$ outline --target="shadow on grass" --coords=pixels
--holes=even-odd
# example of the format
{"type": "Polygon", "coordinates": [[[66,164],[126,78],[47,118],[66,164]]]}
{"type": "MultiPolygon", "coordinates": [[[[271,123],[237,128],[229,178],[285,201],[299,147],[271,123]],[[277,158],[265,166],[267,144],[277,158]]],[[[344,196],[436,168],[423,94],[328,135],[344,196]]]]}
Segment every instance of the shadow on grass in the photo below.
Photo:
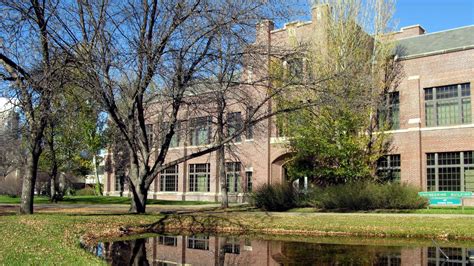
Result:
{"type": "MultiPolygon", "coordinates": [[[[256,221],[252,222],[239,219],[236,215],[232,215],[232,213],[238,213],[244,211],[249,211],[249,208],[232,208],[224,210],[216,207],[211,209],[196,211],[160,212],[160,214],[164,216],[154,223],[133,228],[134,227],[125,227],[120,230],[126,235],[130,235],[136,232],[145,233],[153,233],[160,234],[164,233],[183,234],[187,235],[192,234],[199,234],[204,233],[208,234],[213,233],[224,233],[247,234],[251,233],[252,229],[257,227],[258,223],[266,221],[256,221]]],[[[265,215],[262,219],[274,219],[269,215],[265,215]]]]}

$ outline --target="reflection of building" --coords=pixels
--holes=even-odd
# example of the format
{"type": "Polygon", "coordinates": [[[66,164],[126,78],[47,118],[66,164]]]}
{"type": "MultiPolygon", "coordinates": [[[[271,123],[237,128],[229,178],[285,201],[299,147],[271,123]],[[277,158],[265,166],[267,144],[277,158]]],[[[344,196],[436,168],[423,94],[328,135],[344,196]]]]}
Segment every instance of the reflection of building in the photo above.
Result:
{"type": "MultiPolygon", "coordinates": [[[[470,26],[427,34],[421,26],[417,25],[404,28],[393,34],[401,48],[398,57],[403,67],[404,77],[397,91],[391,92],[387,100],[386,110],[392,123],[393,143],[392,153],[380,160],[378,173],[419,186],[424,190],[437,191],[474,191],[474,125],[472,119],[471,89],[474,82],[474,26],[470,26]]],[[[285,163],[289,160],[289,155],[283,144],[285,140],[280,133],[274,120],[262,124],[260,130],[246,132],[236,146],[237,159],[229,163],[227,168],[231,200],[242,200],[242,192],[247,192],[253,187],[266,183],[279,182],[285,179],[285,163]]],[[[204,200],[219,200],[220,185],[217,179],[216,156],[212,154],[190,160],[164,172],[158,177],[152,187],[150,197],[167,199],[204,200]]],[[[319,5],[312,8],[312,21],[287,23],[282,29],[275,29],[272,21],[263,21],[257,27],[256,44],[267,47],[270,52],[282,46],[290,47],[294,41],[305,43],[311,39],[324,40],[324,30],[322,26],[330,11],[327,5],[319,5]]],[[[212,130],[212,124],[208,116],[200,117],[184,117],[182,127],[186,129],[181,136],[176,136],[169,152],[169,160],[180,157],[208,143],[212,130]]],[[[258,66],[243,70],[243,78],[248,80],[257,79],[258,69],[268,76],[265,63],[258,66]]],[[[294,58],[283,59],[283,65],[293,72],[301,71],[305,68],[303,59],[296,62],[294,58]]],[[[110,195],[118,195],[117,183],[113,175],[106,177],[106,193],[110,195]]],[[[248,110],[237,110],[228,117],[236,127],[246,116],[248,110]]],[[[254,91],[262,89],[255,86],[254,91]]]]}
{"type": "Polygon", "coordinates": [[[446,247],[437,248],[433,247],[410,247],[357,245],[351,244],[334,244],[253,240],[234,237],[192,236],[167,236],[163,235],[151,238],[101,244],[93,251],[113,265],[143,265],[145,261],[151,265],[373,265],[384,266],[415,265],[470,265],[469,257],[474,249],[446,247]],[[443,253],[448,256],[449,260],[444,257],[443,253]]]}

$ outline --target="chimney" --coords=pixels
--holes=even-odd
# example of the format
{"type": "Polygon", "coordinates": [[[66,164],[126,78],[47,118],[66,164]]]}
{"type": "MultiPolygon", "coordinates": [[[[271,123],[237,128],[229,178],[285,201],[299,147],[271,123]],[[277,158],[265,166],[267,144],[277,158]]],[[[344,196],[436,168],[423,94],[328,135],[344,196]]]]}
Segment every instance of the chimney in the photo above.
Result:
{"type": "Polygon", "coordinates": [[[270,20],[261,20],[256,26],[256,43],[264,43],[269,41],[270,32],[274,29],[274,22],[270,20]]]}
{"type": "Polygon", "coordinates": [[[330,14],[330,8],[329,4],[318,4],[313,6],[311,10],[312,19],[312,23],[316,24],[321,24],[325,21],[324,20],[328,18],[330,14]]]}
{"type": "Polygon", "coordinates": [[[410,37],[419,36],[424,34],[425,33],[425,29],[420,25],[411,25],[413,26],[402,27],[401,29],[395,36],[396,39],[400,39],[410,37]]]}

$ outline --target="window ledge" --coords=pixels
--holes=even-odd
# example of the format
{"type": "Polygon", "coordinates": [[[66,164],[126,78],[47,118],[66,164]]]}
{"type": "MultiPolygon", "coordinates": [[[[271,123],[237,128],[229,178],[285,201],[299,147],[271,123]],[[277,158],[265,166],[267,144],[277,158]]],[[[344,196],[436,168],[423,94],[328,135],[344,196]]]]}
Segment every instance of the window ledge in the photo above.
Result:
{"type": "Polygon", "coordinates": [[[397,133],[402,133],[416,131],[429,131],[442,130],[459,129],[470,128],[474,128],[474,124],[463,124],[461,125],[444,126],[426,127],[417,127],[404,129],[390,130],[384,131],[384,133],[388,133],[392,134],[397,133]]]}

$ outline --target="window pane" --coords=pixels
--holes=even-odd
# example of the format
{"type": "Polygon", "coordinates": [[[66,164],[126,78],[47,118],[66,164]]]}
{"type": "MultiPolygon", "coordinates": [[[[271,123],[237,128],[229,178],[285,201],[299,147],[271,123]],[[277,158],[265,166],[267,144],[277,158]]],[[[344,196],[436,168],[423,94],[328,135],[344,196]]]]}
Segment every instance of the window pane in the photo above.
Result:
{"type": "Polygon", "coordinates": [[[435,112],[434,105],[433,103],[426,103],[425,108],[425,115],[426,125],[429,126],[436,126],[435,112]]]}
{"type": "Polygon", "coordinates": [[[247,192],[252,192],[253,186],[253,172],[248,171],[246,172],[247,188],[247,192]]]}
{"type": "Polygon", "coordinates": [[[433,88],[429,88],[425,89],[425,100],[432,100],[433,98],[433,88]]]}
{"type": "Polygon", "coordinates": [[[209,192],[210,190],[210,168],[209,164],[190,164],[189,177],[189,190],[195,192],[209,192]]]}
{"type": "Polygon", "coordinates": [[[464,177],[465,183],[464,190],[474,192],[474,167],[466,167],[464,170],[464,177]]]}
{"type": "MultiPolygon", "coordinates": [[[[246,139],[253,139],[253,126],[249,124],[246,131],[246,139]]],[[[247,110],[247,125],[250,121],[254,120],[250,115],[253,111],[253,107],[248,107],[247,110]]]]}
{"type": "Polygon", "coordinates": [[[378,175],[380,181],[387,182],[400,181],[400,177],[401,177],[400,173],[401,157],[399,154],[393,154],[395,155],[390,155],[384,156],[380,158],[379,159],[377,163],[377,177],[378,175]]]}
{"type": "Polygon", "coordinates": [[[460,191],[461,189],[461,184],[460,179],[461,181],[460,172],[460,167],[441,167],[443,168],[439,168],[439,191],[460,191]]]}
{"type": "Polygon", "coordinates": [[[470,83],[464,83],[466,84],[461,84],[461,92],[462,96],[469,96],[471,95],[470,90],[470,83]]]}
{"type": "Polygon", "coordinates": [[[450,100],[448,101],[438,101],[437,110],[437,115],[438,125],[442,126],[444,125],[448,125],[459,124],[460,122],[460,118],[459,114],[460,114],[459,106],[457,100],[450,100]]]}
{"type": "Polygon", "coordinates": [[[435,177],[436,179],[435,170],[434,168],[428,168],[427,171],[427,190],[430,191],[434,191],[438,190],[436,188],[435,177]]]}
{"type": "Polygon", "coordinates": [[[472,119],[471,101],[470,97],[465,99],[462,99],[462,114],[463,124],[471,123],[472,119]]]}
{"type": "Polygon", "coordinates": [[[145,127],[147,138],[149,144],[151,147],[154,140],[154,133],[153,124],[146,124],[145,127]]]}
{"type": "Polygon", "coordinates": [[[238,162],[228,162],[230,163],[226,163],[226,174],[228,189],[229,192],[240,192],[241,190],[241,184],[240,167],[240,163],[238,162]]]}
{"type": "Polygon", "coordinates": [[[464,152],[464,163],[465,165],[469,165],[474,164],[474,162],[473,151],[466,151],[468,152],[464,152]]]}
{"type": "Polygon", "coordinates": [[[378,127],[381,128],[388,126],[388,129],[395,130],[400,128],[399,111],[399,92],[391,92],[387,94],[389,95],[385,95],[384,99],[381,104],[378,110],[378,127]]]}
{"type": "Polygon", "coordinates": [[[445,153],[438,153],[438,165],[458,165],[461,163],[460,160],[460,152],[447,152],[445,153]]]}
{"type": "MultiPolygon", "coordinates": [[[[241,113],[239,112],[228,113],[228,118],[227,124],[228,122],[228,133],[230,137],[232,135],[236,132],[242,129],[242,120],[241,113]]],[[[241,135],[239,134],[235,139],[236,142],[240,142],[241,140],[241,135]]]]}
{"type": "Polygon", "coordinates": [[[472,117],[470,94],[470,83],[460,84],[425,89],[425,110],[426,126],[440,126],[462,124],[471,123],[472,117]]]}
{"type": "Polygon", "coordinates": [[[160,191],[164,191],[173,192],[178,191],[178,165],[167,168],[160,173],[160,191]]]}
{"type": "Polygon", "coordinates": [[[211,122],[210,117],[199,117],[197,118],[192,118],[191,121],[191,126],[190,139],[191,145],[202,145],[209,144],[210,138],[211,122]]]}
{"type": "Polygon", "coordinates": [[[427,165],[435,165],[436,161],[435,160],[435,153],[428,153],[427,156],[427,165]]]}
{"type": "Polygon", "coordinates": [[[437,87],[436,90],[436,99],[443,99],[454,98],[458,97],[458,85],[448,85],[450,86],[437,87]]]}

